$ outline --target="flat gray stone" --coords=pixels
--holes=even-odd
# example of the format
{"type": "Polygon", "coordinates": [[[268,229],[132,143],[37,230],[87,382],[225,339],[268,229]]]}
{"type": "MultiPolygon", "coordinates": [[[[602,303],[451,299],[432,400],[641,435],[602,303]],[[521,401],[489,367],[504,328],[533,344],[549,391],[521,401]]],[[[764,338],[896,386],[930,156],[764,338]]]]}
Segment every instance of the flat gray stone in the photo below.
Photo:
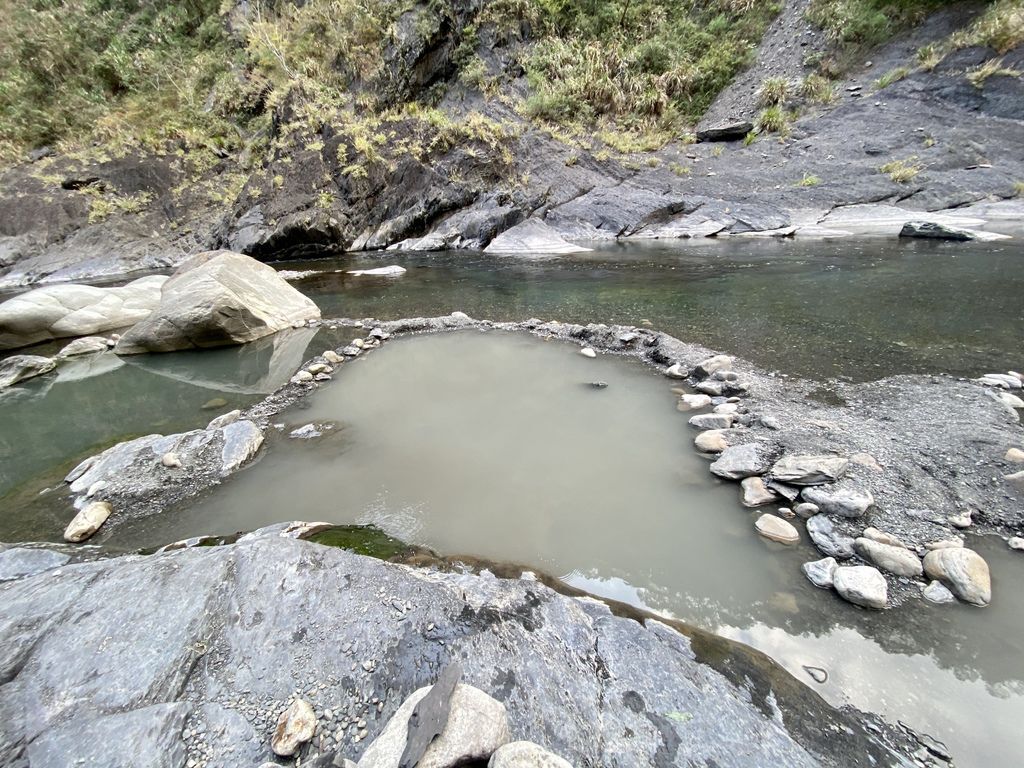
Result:
{"type": "Polygon", "coordinates": [[[10,387],[22,381],[48,373],[56,368],[56,362],[49,358],[36,355],[14,355],[0,360],[0,390],[10,387]]]}
{"type": "Polygon", "coordinates": [[[716,461],[711,464],[710,471],[717,476],[727,479],[737,480],[761,474],[767,469],[768,461],[757,444],[749,444],[730,446],[725,447],[716,461]]]}
{"type": "Polygon", "coordinates": [[[801,455],[787,454],[777,461],[771,469],[772,476],[779,481],[795,485],[817,485],[834,482],[845,474],[848,464],[848,460],[842,457],[826,455],[801,455]]]}
{"type": "Polygon", "coordinates": [[[825,589],[829,589],[833,587],[834,572],[838,568],[838,564],[835,558],[831,557],[827,557],[820,560],[808,562],[804,563],[801,568],[808,580],[817,587],[825,589]]]}
{"type": "Polygon", "coordinates": [[[694,416],[689,419],[689,424],[703,430],[718,430],[727,429],[731,427],[735,419],[734,414],[699,414],[694,416]]]}
{"type": "Polygon", "coordinates": [[[805,488],[801,494],[803,499],[808,502],[817,505],[821,512],[845,517],[854,518],[863,516],[874,503],[874,498],[870,492],[849,488],[841,488],[830,491],[820,488],[805,488]]]}
{"type": "Polygon", "coordinates": [[[31,575],[63,565],[69,561],[70,557],[63,553],[47,549],[23,547],[15,547],[0,551],[0,580],[9,580],[31,575]]]}
{"type": "Polygon", "coordinates": [[[839,559],[848,559],[854,556],[854,539],[835,530],[833,523],[826,515],[818,514],[808,519],[806,525],[807,531],[816,547],[824,554],[839,559]]]}

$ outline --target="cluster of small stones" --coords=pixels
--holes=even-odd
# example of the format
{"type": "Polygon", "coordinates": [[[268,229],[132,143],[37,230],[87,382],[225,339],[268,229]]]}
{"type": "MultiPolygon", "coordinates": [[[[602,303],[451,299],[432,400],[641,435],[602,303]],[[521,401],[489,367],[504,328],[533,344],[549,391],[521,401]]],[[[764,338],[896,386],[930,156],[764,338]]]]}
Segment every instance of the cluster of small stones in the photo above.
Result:
{"type": "Polygon", "coordinates": [[[378,327],[374,327],[363,337],[356,337],[347,345],[338,352],[334,350],[326,350],[318,357],[309,362],[295,373],[289,381],[293,384],[312,384],[316,386],[318,382],[331,381],[337,368],[347,360],[354,359],[367,352],[380,346],[382,342],[389,338],[390,334],[378,327]]]}
{"type": "MultiPolygon", "coordinates": [[[[831,518],[862,519],[875,504],[871,492],[848,485],[833,486],[845,475],[851,459],[837,454],[771,456],[771,449],[749,439],[742,428],[757,421],[770,429],[775,425],[750,413],[743,399],[749,387],[733,369],[734,358],[717,354],[688,371],[678,362],[664,369],[665,376],[686,382],[693,391],[675,386],[672,391],[679,396],[678,409],[683,412],[699,411],[688,422],[701,431],[694,440],[698,451],[716,458],[709,469],[719,477],[740,482],[742,506],[753,509],[779,503],[776,513],[761,513],[754,522],[754,530],[764,538],[788,546],[802,541],[798,525],[802,520],[812,543],[827,557],[803,564],[804,575],[817,587],[835,590],[840,597],[863,608],[882,609],[889,606],[888,579],[903,585],[915,584],[925,600],[937,604],[961,601],[984,607],[991,601],[991,582],[987,563],[975,551],[965,548],[961,537],[930,542],[913,551],[895,536],[867,525],[856,538],[836,531],[831,518]]],[[[980,383],[1009,390],[1022,388],[1019,374],[984,376],[980,383]]],[[[972,523],[970,511],[950,517],[946,522],[957,528],[968,528],[972,523]]],[[[1011,447],[1004,459],[1024,463],[1024,451],[1011,447]]],[[[1024,540],[1010,539],[1012,548],[1024,547],[1024,540]]],[[[1006,477],[1011,481],[1024,477],[1024,471],[1006,477]]],[[[870,465],[869,457],[850,457],[870,465]]]]}

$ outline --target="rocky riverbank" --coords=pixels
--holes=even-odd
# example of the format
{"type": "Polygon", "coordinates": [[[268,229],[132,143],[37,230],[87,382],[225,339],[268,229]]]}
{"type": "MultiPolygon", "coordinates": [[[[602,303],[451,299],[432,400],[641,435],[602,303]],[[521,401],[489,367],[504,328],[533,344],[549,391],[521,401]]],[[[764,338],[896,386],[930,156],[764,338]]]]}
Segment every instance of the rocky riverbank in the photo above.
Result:
{"type": "MultiPolygon", "coordinates": [[[[652,152],[567,134],[529,119],[512,107],[526,87],[522,71],[507,72],[509,98],[493,98],[453,81],[450,58],[462,29],[442,25],[429,39],[405,28],[404,56],[388,63],[402,82],[409,67],[447,93],[440,107],[454,140],[417,155],[424,127],[414,116],[363,125],[353,117],[325,123],[309,136],[296,128],[286,106],[274,124],[274,150],[258,168],[240,167],[240,159],[196,150],[190,155],[128,153],[122,157],[37,156],[0,174],[0,289],[45,282],[115,277],[178,265],[197,251],[226,247],[267,260],[357,250],[523,249],[559,252],[613,239],[766,236],[838,237],[866,233],[897,235],[908,221],[987,231],[1021,219],[1024,133],[1024,47],[1001,52],[980,45],[952,50],[925,66],[918,61],[917,50],[940,50],[954,32],[971,26],[982,8],[960,2],[880,49],[827,85],[829,99],[779,106],[783,126],[758,129],[759,91],[768,77],[780,79],[793,99],[825,41],[804,21],[807,0],[787,0],[750,69],[723,92],[705,120],[745,126],[731,141],[690,143],[685,135],[652,152]],[[381,137],[370,155],[358,155],[368,132],[381,137]],[[112,199],[99,222],[92,207],[97,196],[112,199]],[[129,212],[115,203],[136,200],[129,212]]],[[[491,62],[496,54],[481,40],[481,55],[491,62]]]]}
{"type": "MultiPolygon", "coordinates": [[[[536,580],[441,572],[396,565],[280,535],[280,528],[244,537],[235,544],[70,564],[41,555],[0,587],[3,689],[0,705],[0,745],[10,766],[70,765],[83,760],[111,766],[256,766],[262,764],[340,765],[368,754],[410,693],[434,683],[443,668],[458,663],[464,682],[493,698],[487,711],[508,725],[495,742],[529,739],[577,766],[663,766],[703,763],[727,766],[905,766],[930,763],[937,759],[909,733],[854,712],[835,710],[760,653],[699,630],[641,615],[619,617],[594,599],[563,597],[536,580]],[[310,706],[310,722],[294,722],[289,744],[277,721],[298,699],[310,706]],[[271,743],[290,756],[275,759],[271,743]]],[[[481,742],[494,731],[473,707],[486,705],[486,696],[467,704],[481,742]]],[[[0,565],[11,562],[27,550],[0,552],[0,565]]]]}

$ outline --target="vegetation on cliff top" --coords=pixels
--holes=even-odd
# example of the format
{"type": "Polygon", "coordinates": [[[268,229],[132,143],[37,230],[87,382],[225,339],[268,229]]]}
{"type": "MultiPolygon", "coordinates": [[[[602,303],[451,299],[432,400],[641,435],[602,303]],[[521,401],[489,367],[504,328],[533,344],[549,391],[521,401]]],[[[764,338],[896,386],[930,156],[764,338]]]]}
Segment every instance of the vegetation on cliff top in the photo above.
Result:
{"type": "Polygon", "coordinates": [[[107,148],[166,149],[169,143],[229,150],[266,131],[279,112],[328,114],[346,107],[379,115],[411,101],[430,108],[457,82],[495,96],[501,83],[526,76],[527,97],[510,104],[523,114],[562,127],[590,127],[599,122],[631,129],[677,131],[700,116],[720,89],[746,64],[769,19],[778,11],[777,2],[748,0],[493,0],[476,10],[441,0],[418,4],[397,0],[255,1],[244,10],[229,0],[0,0],[0,155],[9,161],[38,146],[57,144],[65,149],[93,142],[107,148]],[[428,41],[451,40],[450,59],[456,71],[422,92],[403,94],[391,86],[403,76],[401,50],[408,42],[410,18],[414,35],[428,41]],[[485,63],[481,55],[500,45],[508,51],[503,67],[485,63]]]}

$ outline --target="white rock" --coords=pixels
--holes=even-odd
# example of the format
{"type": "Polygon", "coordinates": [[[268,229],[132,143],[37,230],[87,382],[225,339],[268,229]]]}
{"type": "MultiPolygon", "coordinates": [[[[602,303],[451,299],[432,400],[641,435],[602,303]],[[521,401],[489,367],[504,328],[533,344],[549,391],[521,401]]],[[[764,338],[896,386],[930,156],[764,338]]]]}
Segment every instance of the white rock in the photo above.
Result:
{"type": "Polygon", "coordinates": [[[344,361],[343,357],[332,350],[325,350],[321,356],[331,364],[336,365],[344,361]]]}
{"type": "Polygon", "coordinates": [[[210,421],[206,428],[207,430],[220,429],[239,420],[241,416],[241,410],[235,409],[219,416],[210,421]]]}
{"type": "Polygon", "coordinates": [[[525,741],[517,741],[505,745],[495,751],[487,765],[490,768],[572,768],[571,764],[554,754],[531,742],[525,741]]]}
{"type": "Polygon", "coordinates": [[[714,407],[713,413],[724,414],[737,414],[739,410],[739,405],[735,403],[724,403],[714,407]]]}
{"type": "Polygon", "coordinates": [[[470,316],[464,312],[460,311],[455,311],[450,313],[450,317],[457,320],[471,320],[470,316]]]}
{"type": "Polygon", "coordinates": [[[60,350],[56,356],[57,359],[62,359],[106,352],[109,348],[108,339],[103,337],[93,336],[88,336],[76,339],[65,346],[60,350]]]}
{"type": "Polygon", "coordinates": [[[100,501],[90,503],[75,516],[65,529],[63,536],[66,541],[76,543],[81,542],[91,537],[106,522],[113,510],[111,505],[107,502],[100,501]]]}
{"type": "Polygon", "coordinates": [[[300,370],[289,380],[293,383],[305,383],[313,380],[315,375],[306,370],[300,370]]]}
{"type": "Polygon", "coordinates": [[[741,502],[745,507],[754,508],[777,502],[779,499],[778,495],[766,487],[761,477],[749,477],[741,480],[741,502]]]}
{"type": "MultiPolygon", "coordinates": [[[[448,722],[443,732],[433,741],[417,764],[417,768],[442,768],[487,759],[502,746],[512,741],[509,722],[505,706],[475,687],[460,683],[452,694],[448,722]]],[[[409,719],[416,704],[426,695],[430,688],[424,687],[411,694],[402,704],[377,738],[367,749],[358,763],[359,768],[397,768],[405,746],[409,719]]]]}
{"type": "Polygon", "coordinates": [[[837,567],[833,574],[833,586],[842,598],[859,606],[881,610],[887,606],[887,584],[883,575],[876,568],[869,566],[848,566],[837,567]]]}
{"type": "Polygon", "coordinates": [[[808,519],[817,515],[820,511],[817,505],[807,502],[797,504],[794,508],[794,512],[801,518],[808,519]]]}
{"type": "Polygon", "coordinates": [[[597,354],[595,350],[590,347],[585,347],[580,350],[580,354],[585,357],[590,358],[596,358],[597,354]]]}
{"type": "Polygon", "coordinates": [[[302,699],[296,698],[284,712],[279,716],[274,734],[271,741],[271,746],[275,754],[284,757],[292,756],[300,745],[313,738],[317,724],[317,719],[311,705],[302,699]]]}
{"type": "Polygon", "coordinates": [[[789,522],[777,516],[770,514],[762,514],[755,523],[755,528],[760,535],[771,540],[786,544],[793,544],[799,542],[800,538],[797,529],[789,522]]]}
{"type": "Polygon", "coordinates": [[[927,553],[924,559],[924,570],[929,578],[939,580],[949,588],[955,596],[964,601],[979,606],[987,606],[991,601],[991,580],[988,565],[982,557],[971,549],[954,547],[933,550],[927,553]]]}
{"type": "Polygon", "coordinates": [[[69,284],[49,286],[29,291],[0,304],[0,349],[13,348],[51,339],[91,335],[107,330],[129,326],[147,317],[156,307],[160,301],[162,285],[169,279],[164,276],[149,276],[131,282],[122,287],[108,288],[69,284]]]}
{"type": "Polygon", "coordinates": [[[874,527],[868,527],[863,530],[862,537],[890,546],[906,548],[906,545],[899,539],[891,534],[882,531],[874,527]]]}
{"type": "Polygon", "coordinates": [[[1011,537],[1008,541],[1008,546],[1012,549],[1019,551],[1024,551],[1024,538],[1020,537],[1011,537]]]}
{"type": "Polygon", "coordinates": [[[395,265],[362,270],[351,270],[346,273],[355,276],[399,276],[404,274],[407,270],[401,266],[395,265]]]}
{"type": "Polygon", "coordinates": [[[487,253],[512,254],[563,254],[590,251],[591,249],[575,245],[567,241],[554,229],[539,218],[533,217],[506,230],[493,239],[483,251],[487,253]]]}
{"type": "Polygon", "coordinates": [[[4,389],[22,381],[42,375],[51,371],[56,367],[56,361],[46,357],[35,355],[14,355],[0,360],[0,389],[4,389]]]}
{"type": "Polygon", "coordinates": [[[163,454],[161,462],[164,467],[171,468],[180,468],[182,465],[180,458],[176,453],[170,452],[163,454]]]}
{"type": "Polygon", "coordinates": [[[1024,463],[1024,451],[1019,448],[1013,447],[1008,449],[1004,457],[1004,460],[1012,463],[1024,463]]]}
{"type": "Polygon", "coordinates": [[[801,567],[803,572],[810,582],[819,588],[828,589],[832,588],[834,572],[838,568],[838,564],[835,558],[827,557],[819,560],[804,563],[801,567]]]}

